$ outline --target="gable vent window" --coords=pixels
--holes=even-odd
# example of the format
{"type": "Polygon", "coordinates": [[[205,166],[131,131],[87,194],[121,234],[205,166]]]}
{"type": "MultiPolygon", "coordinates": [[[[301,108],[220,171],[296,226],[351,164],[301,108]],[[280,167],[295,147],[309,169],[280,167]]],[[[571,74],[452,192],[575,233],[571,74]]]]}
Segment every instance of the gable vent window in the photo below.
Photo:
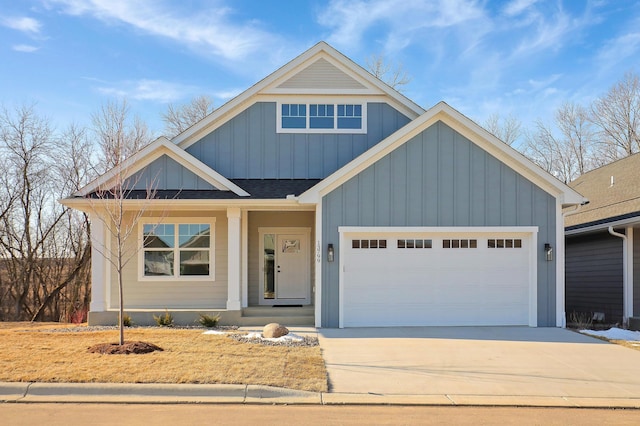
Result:
{"type": "Polygon", "coordinates": [[[278,133],[366,133],[366,104],[320,103],[281,103],[278,108],[277,129],[278,133]]]}

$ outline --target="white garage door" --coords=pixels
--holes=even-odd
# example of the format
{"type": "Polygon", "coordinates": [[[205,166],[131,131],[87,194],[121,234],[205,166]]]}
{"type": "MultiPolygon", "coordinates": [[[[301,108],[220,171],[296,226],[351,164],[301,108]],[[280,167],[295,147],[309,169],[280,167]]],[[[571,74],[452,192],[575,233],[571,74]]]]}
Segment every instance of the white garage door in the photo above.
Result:
{"type": "Polygon", "coordinates": [[[342,298],[341,327],[373,326],[478,325],[535,325],[535,315],[530,317],[530,309],[535,309],[535,274],[532,270],[536,260],[531,258],[532,233],[445,233],[437,232],[369,233],[351,233],[343,233],[341,280],[342,298]]]}

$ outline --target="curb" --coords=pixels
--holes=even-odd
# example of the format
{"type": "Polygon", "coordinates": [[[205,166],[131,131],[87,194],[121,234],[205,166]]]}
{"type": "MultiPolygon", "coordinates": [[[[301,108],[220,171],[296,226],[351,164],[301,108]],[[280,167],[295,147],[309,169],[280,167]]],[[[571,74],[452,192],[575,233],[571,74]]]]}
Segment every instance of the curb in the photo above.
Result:
{"type": "Polygon", "coordinates": [[[593,408],[631,408],[640,409],[640,398],[544,396],[500,395],[399,395],[316,392],[311,392],[257,385],[241,385],[147,384],[83,383],[28,383],[0,382],[0,402],[9,403],[106,403],[129,404],[256,404],[287,405],[377,405],[432,406],[491,406],[593,408]]]}

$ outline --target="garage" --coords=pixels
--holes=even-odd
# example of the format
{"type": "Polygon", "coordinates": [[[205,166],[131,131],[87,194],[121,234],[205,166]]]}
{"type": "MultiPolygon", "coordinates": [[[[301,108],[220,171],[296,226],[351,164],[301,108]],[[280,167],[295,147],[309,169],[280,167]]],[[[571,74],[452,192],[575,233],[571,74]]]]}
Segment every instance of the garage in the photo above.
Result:
{"type": "Polygon", "coordinates": [[[536,262],[535,251],[537,227],[444,229],[440,228],[373,228],[341,227],[340,280],[340,327],[406,326],[537,325],[536,304],[536,262]]]}

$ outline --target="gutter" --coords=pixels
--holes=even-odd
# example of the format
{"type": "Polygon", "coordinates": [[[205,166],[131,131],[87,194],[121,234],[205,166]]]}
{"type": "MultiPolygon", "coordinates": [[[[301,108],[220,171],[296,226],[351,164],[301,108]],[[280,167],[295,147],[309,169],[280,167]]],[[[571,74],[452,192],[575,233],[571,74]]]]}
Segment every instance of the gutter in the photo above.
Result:
{"type": "Polygon", "coordinates": [[[628,258],[627,254],[628,250],[628,239],[627,235],[614,231],[613,226],[608,226],[608,233],[623,240],[623,326],[626,327],[632,310],[628,305],[632,303],[632,291],[628,269],[628,258]]]}

